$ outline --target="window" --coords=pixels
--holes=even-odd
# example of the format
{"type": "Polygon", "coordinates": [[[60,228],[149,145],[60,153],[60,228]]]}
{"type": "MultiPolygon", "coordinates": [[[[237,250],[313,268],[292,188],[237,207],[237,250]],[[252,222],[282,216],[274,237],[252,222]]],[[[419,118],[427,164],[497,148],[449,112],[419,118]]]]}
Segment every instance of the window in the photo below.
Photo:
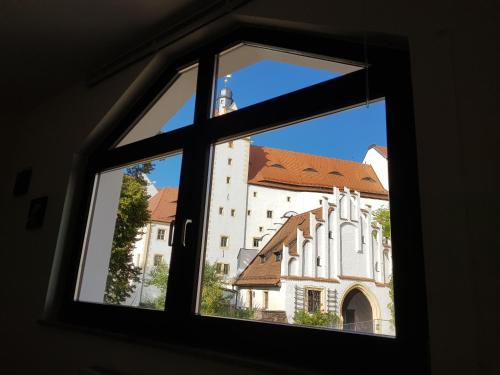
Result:
{"type": "Polygon", "coordinates": [[[219,207],[219,215],[223,215],[223,209],[224,211],[223,207],[219,207]]]}
{"type": "Polygon", "coordinates": [[[229,264],[225,263],[218,262],[217,264],[216,262],[216,272],[219,274],[224,275],[228,275],[229,273],[229,264]]]}
{"type": "Polygon", "coordinates": [[[158,229],[157,234],[157,239],[160,240],[164,240],[165,238],[165,229],[158,229]]]}
{"type": "Polygon", "coordinates": [[[315,313],[321,311],[321,290],[307,289],[307,311],[310,313],[315,313]]]}
{"type": "Polygon", "coordinates": [[[228,245],[228,237],[226,236],[221,236],[220,239],[220,247],[227,247],[228,245]]]}
{"type": "Polygon", "coordinates": [[[155,254],[154,257],[154,266],[158,266],[162,263],[163,257],[163,256],[159,254],[155,254]]]}
{"type": "Polygon", "coordinates": [[[259,238],[254,237],[253,240],[253,247],[259,247],[259,238]]]}
{"type": "Polygon", "coordinates": [[[247,216],[250,216],[251,214],[251,210],[247,210],[247,216]]]}
{"type": "MultiPolygon", "coordinates": [[[[160,130],[171,115],[152,121],[163,94],[175,99],[173,82],[188,73],[177,67],[167,67],[155,82],[150,82],[110,129],[107,138],[100,140],[80,176],[85,181],[72,192],[75,219],[67,255],[69,268],[61,271],[62,293],[57,317],[68,323],[133,335],[131,328],[161,340],[163,332],[174,343],[178,337],[208,349],[239,355],[247,354],[260,343],[272,340],[280,343],[274,358],[300,365],[300,360],[285,355],[295,350],[304,358],[328,357],[328,349],[307,344],[313,342],[330,342],[339,358],[353,359],[347,348],[355,348],[365,356],[358,370],[374,370],[368,365],[383,357],[406,357],[411,364],[421,361],[416,353],[425,352],[425,287],[422,275],[418,191],[408,58],[401,43],[395,50],[331,39],[325,40],[298,34],[297,38],[276,31],[266,36],[255,30],[240,34],[238,39],[206,47],[195,59],[179,56],[179,66],[196,67],[198,93],[190,93],[184,103],[194,97],[193,117],[174,131],[160,130]],[[130,183],[145,187],[142,202],[155,218],[143,220],[133,232],[126,272],[115,294],[107,285],[120,195],[130,183]],[[338,334],[344,327],[333,321],[321,328],[294,321],[295,312],[337,314],[338,321],[358,323],[360,303],[371,307],[372,334],[361,339],[358,334],[338,334]],[[300,85],[267,90],[266,84],[259,84],[260,91],[253,96],[247,80],[238,81],[236,74],[248,74],[256,63],[267,73],[259,76],[276,78],[276,64],[295,65],[288,79],[294,85],[294,77],[305,77],[300,85]],[[353,147],[363,140],[390,148],[391,162],[387,170],[393,191],[378,190],[380,180],[372,169],[363,167],[364,147],[353,147]],[[367,207],[371,200],[385,201],[395,227],[385,239],[382,225],[366,228],[366,251],[359,253],[361,238],[356,217],[362,209],[368,215],[383,205],[367,207]],[[210,314],[203,303],[204,277],[208,271],[221,276],[218,286],[231,305],[224,305],[223,314],[210,314]],[[166,294],[161,306],[152,314],[150,301],[161,296],[145,284],[155,264],[153,252],[161,252],[163,262],[168,268],[168,278],[158,290],[166,294]],[[163,236],[170,246],[143,252],[146,241],[156,235],[151,230],[158,222],[168,228],[163,236]],[[394,266],[394,293],[395,319],[391,322],[387,282],[394,266]],[[221,208],[258,212],[239,221],[223,215],[221,208]],[[220,337],[220,331],[239,332],[238,345],[227,346],[227,337],[220,337]],[[256,227],[262,233],[258,248],[245,249],[256,227]],[[267,291],[267,302],[273,313],[247,310],[265,308],[260,292],[267,291]],[[140,253],[144,269],[136,270],[130,261],[140,253]],[[261,277],[247,277],[254,265],[263,266],[261,277]],[[328,254],[329,237],[334,239],[335,257],[328,254]],[[352,212],[349,201],[359,192],[360,199],[352,212]],[[272,38],[279,48],[264,46],[265,38],[272,38]],[[329,205],[320,208],[319,197],[327,197],[329,205]],[[373,132],[359,132],[357,126],[370,126],[373,132]],[[337,259],[353,259],[351,264],[339,265],[337,259]],[[284,304],[275,303],[277,296],[287,296],[284,304]],[[250,42],[240,42],[254,34],[260,35],[250,42]],[[353,113],[362,120],[356,122],[348,120],[353,113]],[[322,268],[313,267],[320,256],[322,268]],[[239,159],[248,155],[255,163],[239,159]],[[233,170],[228,177],[228,158],[233,170]],[[305,148],[292,148],[290,141],[305,148]],[[372,293],[362,288],[380,288],[372,293]],[[336,142],[346,145],[344,153],[336,142]],[[352,163],[361,170],[354,174],[352,163]],[[327,147],[317,146],[324,139],[327,147]],[[351,132],[342,134],[341,127],[351,132]]],[[[349,373],[351,361],[312,361],[311,369],[349,373]]],[[[257,350],[255,356],[265,359],[257,350]]]]}
{"type": "Polygon", "coordinates": [[[287,196],[286,200],[288,201],[286,202],[291,202],[291,197],[289,196],[287,196]]]}
{"type": "Polygon", "coordinates": [[[319,267],[321,266],[321,257],[319,256],[317,257],[316,258],[316,266],[319,267]]]}
{"type": "Polygon", "coordinates": [[[231,216],[234,217],[235,215],[235,209],[231,209],[231,216]]]}
{"type": "Polygon", "coordinates": [[[320,206],[323,202],[323,200],[321,198],[319,201],[320,206]]]}
{"type": "Polygon", "coordinates": [[[227,163],[229,165],[233,164],[232,163],[232,158],[228,158],[227,163]]]}

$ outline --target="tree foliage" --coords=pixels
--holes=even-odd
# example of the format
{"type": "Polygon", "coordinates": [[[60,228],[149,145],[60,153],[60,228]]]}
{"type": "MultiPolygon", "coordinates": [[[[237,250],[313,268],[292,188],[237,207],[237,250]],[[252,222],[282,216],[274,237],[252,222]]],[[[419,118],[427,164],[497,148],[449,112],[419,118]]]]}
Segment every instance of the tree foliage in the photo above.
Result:
{"type": "Polygon", "coordinates": [[[204,268],[202,284],[202,293],[200,310],[203,315],[208,315],[249,319],[253,318],[255,311],[252,309],[238,309],[231,305],[231,296],[226,294],[224,291],[222,279],[216,268],[215,264],[206,263],[204,268]]]}
{"type": "Polygon", "coordinates": [[[160,294],[156,297],[151,300],[145,302],[143,305],[149,307],[159,310],[164,310],[165,306],[165,302],[167,290],[169,272],[169,268],[166,262],[162,261],[153,268],[149,274],[149,278],[146,280],[145,285],[148,286],[155,286],[160,290],[160,294]]]}
{"type": "Polygon", "coordinates": [[[142,268],[134,266],[132,258],[134,246],[137,236],[141,234],[141,230],[147,223],[150,219],[150,214],[148,210],[148,204],[147,183],[144,177],[144,173],[149,173],[153,168],[152,163],[145,163],[127,169],[123,177],[113,239],[105,293],[104,302],[112,304],[117,304],[122,303],[129,297],[135,288],[135,283],[139,281],[139,276],[142,268]]]}
{"type": "Polygon", "coordinates": [[[310,313],[304,310],[299,310],[295,312],[293,319],[296,324],[299,324],[313,326],[336,326],[340,320],[337,314],[330,312],[325,312],[317,311],[313,313],[310,313]]]}
{"type": "Polygon", "coordinates": [[[389,310],[391,314],[391,323],[393,327],[395,323],[395,317],[394,298],[394,287],[392,275],[389,282],[389,291],[390,301],[387,305],[387,307],[389,310]]]}
{"type": "Polygon", "coordinates": [[[372,214],[377,222],[382,226],[382,231],[383,237],[388,238],[389,238],[391,234],[390,221],[390,210],[387,208],[383,207],[374,211],[372,214]]]}

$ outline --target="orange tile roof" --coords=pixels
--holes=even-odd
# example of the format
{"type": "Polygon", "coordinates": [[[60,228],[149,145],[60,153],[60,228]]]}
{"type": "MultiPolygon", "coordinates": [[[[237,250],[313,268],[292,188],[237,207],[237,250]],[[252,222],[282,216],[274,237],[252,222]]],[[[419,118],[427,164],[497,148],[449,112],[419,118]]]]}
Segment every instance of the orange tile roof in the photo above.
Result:
{"type": "Polygon", "coordinates": [[[150,198],[148,208],[150,212],[151,216],[151,221],[158,221],[168,223],[175,219],[177,203],[178,192],[178,188],[170,187],[160,188],[157,194],[150,198]]]}
{"type": "Polygon", "coordinates": [[[288,246],[290,255],[298,255],[296,250],[297,232],[297,227],[301,230],[305,238],[310,237],[310,223],[309,216],[311,213],[315,216],[317,220],[323,220],[321,207],[291,217],[287,220],[264,247],[241,274],[236,281],[234,285],[243,286],[262,286],[260,285],[274,286],[279,284],[281,275],[281,261],[276,261],[273,253],[282,251],[282,245],[288,246]],[[266,258],[264,262],[260,261],[262,257],[266,258]]]}
{"type": "Polygon", "coordinates": [[[383,157],[387,159],[388,157],[388,151],[387,147],[376,145],[373,145],[369,146],[369,149],[373,149],[372,148],[379,152],[383,157]]]}
{"type": "Polygon", "coordinates": [[[383,187],[371,165],[356,162],[272,148],[259,146],[251,146],[249,168],[248,183],[252,184],[270,186],[285,189],[304,191],[321,191],[330,192],[333,186],[340,188],[347,187],[352,190],[358,190],[361,194],[387,198],[388,192],[383,187]]]}

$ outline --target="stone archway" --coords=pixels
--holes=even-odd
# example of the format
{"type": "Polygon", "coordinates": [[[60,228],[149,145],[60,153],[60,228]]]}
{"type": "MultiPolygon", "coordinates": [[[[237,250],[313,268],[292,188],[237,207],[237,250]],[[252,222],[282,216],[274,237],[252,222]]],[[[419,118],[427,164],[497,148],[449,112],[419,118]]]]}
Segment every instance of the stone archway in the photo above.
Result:
{"type": "Polygon", "coordinates": [[[344,330],[368,333],[374,333],[374,313],[370,302],[366,295],[358,288],[353,288],[348,292],[344,298],[341,310],[344,330]]]}

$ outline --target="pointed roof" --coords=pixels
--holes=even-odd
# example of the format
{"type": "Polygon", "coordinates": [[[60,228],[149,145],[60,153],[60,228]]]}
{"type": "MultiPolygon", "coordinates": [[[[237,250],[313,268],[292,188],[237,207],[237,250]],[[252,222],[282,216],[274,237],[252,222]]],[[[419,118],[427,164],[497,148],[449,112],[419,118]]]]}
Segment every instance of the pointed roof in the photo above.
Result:
{"type": "Polygon", "coordinates": [[[303,232],[304,238],[310,238],[310,215],[313,214],[319,221],[323,220],[321,207],[316,209],[309,211],[290,217],[281,227],[241,274],[234,284],[240,286],[259,286],[264,285],[271,286],[275,286],[279,284],[281,276],[281,267],[282,257],[277,261],[273,254],[282,251],[284,245],[288,247],[288,251],[290,255],[294,256],[298,255],[296,250],[297,234],[297,228],[303,232]]]}
{"type": "Polygon", "coordinates": [[[385,158],[387,159],[388,157],[388,151],[387,147],[373,144],[374,145],[370,145],[368,149],[374,149],[379,153],[385,158]]]}
{"type": "Polygon", "coordinates": [[[148,208],[150,212],[151,217],[151,221],[157,221],[166,223],[170,223],[175,219],[177,203],[178,192],[178,188],[170,187],[160,188],[157,194],[150,198],[148,208]]]}
{"type": "Polygon", "coordinates": [[[385,199],[388,197],[388,192],[382,185],[371,165],[345,160],[261,146],[251,146],[249,168],[248,183],[256,185],[262,185],[290,190],[305,191],[331,192],[333,186],[340,188],[347,187],[353,190],[359,191],[362,195],[385,199]]]}

